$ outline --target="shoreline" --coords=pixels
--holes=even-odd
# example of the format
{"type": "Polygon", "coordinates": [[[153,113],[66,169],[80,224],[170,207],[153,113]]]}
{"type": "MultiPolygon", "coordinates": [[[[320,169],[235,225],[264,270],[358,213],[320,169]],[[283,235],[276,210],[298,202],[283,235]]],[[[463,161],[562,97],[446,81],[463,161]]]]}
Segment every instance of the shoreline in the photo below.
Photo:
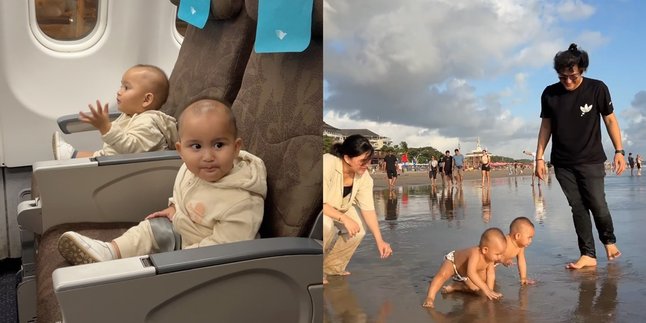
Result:
{"type": "MultiPolygon", "coordinates": [[[[399,174],[395,186],[402,186],[425,185],[430,184],[430,180],[428,175],[428,171],[410,171],[399,174]]],[[[388,188],[388,180],[385,172],[381,171],[379,171],[370,174],[374,182],[373,189],[384,189],[388,188]]],[[[507,169],[490,170],[490,178],[513,177],[530,176],[531,171],[527,170],[520,174],[516,175],[509,175],[507,169]]],[[[480,170],[463,171],[463,181],[470,180],[481,180],[482,174],[480,170]]],[[[437,185],[442,186],[442,181],[440,175],[437,175],[437,185]]]]}

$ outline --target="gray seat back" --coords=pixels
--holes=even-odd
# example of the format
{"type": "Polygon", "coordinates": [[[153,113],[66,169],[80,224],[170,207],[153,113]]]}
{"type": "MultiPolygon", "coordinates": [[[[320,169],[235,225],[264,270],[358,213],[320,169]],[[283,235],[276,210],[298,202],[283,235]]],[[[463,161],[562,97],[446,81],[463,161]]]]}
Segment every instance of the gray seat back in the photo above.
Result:
{"type": "MultiPolygon", "coordinates": [[[[160,110],[177,118],[186,106],[198,98],[208,97],[229,103],[233,102],[239,90],[243,73],[255,40],[255,23],[246,12],[243,0],[212,0],[211,14],[204,28],[200,29],[189,24],[180,51],[169,80],[170,84],[169,97],[160,110]]],[[[181,1],[171,1],[176,4],[181,1]]]]}
{"type": "MultiPolygon", "coordinates": [[[[247,66],[239,93],[232,107],[236,117],[245,149],[262,158],[267,168],[268,195],[266,199],[264,219],[261,228],[261,237],[300,236],[307,237],[322,207],[322,126],[323,92],[322,0],[316,0],[314,5],[312,39],[310,45],[303,53],[252,53],[247,66]]],[[[245,4],[248,12],[253,19],[257,19],[258,0],[247,0],[245,4]]]]}

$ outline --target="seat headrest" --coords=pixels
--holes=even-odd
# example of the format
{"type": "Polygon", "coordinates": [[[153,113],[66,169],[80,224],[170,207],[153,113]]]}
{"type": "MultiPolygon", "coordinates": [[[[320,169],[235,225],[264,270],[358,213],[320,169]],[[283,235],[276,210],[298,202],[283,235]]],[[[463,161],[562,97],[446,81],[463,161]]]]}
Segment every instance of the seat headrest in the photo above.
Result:
{"type": "MultiPolygon", "coordinates": [[[[314,0],[313,8],[312,27],[312,38],[322,38],[323,34],[323,0],[314,0]]],[[[245,4],[246,10],[249,16],[255,21],[257,21],[258,15],[258,6],[259,0],[245,0],[245,4]]]]}
{"type": "Polygon", "coordinates": [[[211,14],[214,19],[219,20],[223,20],[232,18],[238,16],[242,8],[244,0],[211,0],[211,14]]]}
{"type": "MultiPolygon", "coordinates": [[[[211,14],[208,19],[224,20],[236,17],[239,13],[242,7],[244,0],[211,0],[211,14]]],[[[181,0],[170,0],[170,2],[176,6],[178,6],[181,0]]]]}

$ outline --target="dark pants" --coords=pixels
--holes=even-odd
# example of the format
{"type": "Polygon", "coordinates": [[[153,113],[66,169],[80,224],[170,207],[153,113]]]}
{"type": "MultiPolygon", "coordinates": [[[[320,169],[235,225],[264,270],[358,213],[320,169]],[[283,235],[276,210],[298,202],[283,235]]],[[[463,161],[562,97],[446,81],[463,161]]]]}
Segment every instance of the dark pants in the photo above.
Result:
{"type": "Polygon", "coordinates": [[[555,167],[555,175],[567,199],[572,211],[573,219],[576,232],[578,239],[578,243],[581,254],[596,258],[594,240],[590,215],[591,211],[600,240],[605,245],[616,243],[612,219],[605,198],[604,185],[605,169],[603,164],[587,164],[569,167],[555,167]]]}

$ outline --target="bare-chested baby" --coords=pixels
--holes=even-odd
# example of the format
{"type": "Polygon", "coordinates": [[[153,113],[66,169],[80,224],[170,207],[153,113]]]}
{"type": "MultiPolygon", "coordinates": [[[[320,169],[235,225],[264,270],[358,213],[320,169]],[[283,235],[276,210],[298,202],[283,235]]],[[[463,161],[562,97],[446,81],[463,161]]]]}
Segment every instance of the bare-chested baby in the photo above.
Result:
{"type": "Polygon", "coordinates": [[[513,265],[513,257],[517,258],[517,262],[520,282],[522,285],[535,283],[535,281],[527,278],[527,267],[525,255],[525,248],[531,244],[535,233],[534,224],[526,217],[517,217],[510,223],[510,232],[506,237],[507,246],[503,255],[502,264],[508,267],[513,265]]]}
{"type": "Polygon", "coordinates": [[[465,249],[450,252],[443,258],[445,259],[439,270],[430,283],[426,300],[423,304],[424,307],[434,307],[435,296],[441,287],[443,293],[448,293],[456,291],[464,291],[480,293],[492,300],[501,298],[502,294],[498,293],[493,290],[495,281],[495,264],[502,260],[507,247],[507,241],[503,232],[497,228],[489,228],[482,234],[479,245],[465,249]],[[461,283],[442,287],[444,283],[451,278],[461,283]]]}

